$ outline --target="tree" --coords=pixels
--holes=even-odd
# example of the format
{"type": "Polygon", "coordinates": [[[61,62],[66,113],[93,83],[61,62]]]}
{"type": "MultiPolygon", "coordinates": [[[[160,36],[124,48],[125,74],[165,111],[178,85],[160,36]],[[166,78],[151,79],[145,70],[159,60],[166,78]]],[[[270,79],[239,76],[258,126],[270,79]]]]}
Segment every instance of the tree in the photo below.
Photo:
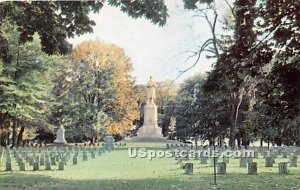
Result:
{"type": "Polygon", "coordinates": [[[174,139],[174,135],[176,132],[176,118],[172,116],[171,115],[169,124],[168,129],[168,134],[170,139],[172,140],[174,139]]]}
{"type": "Polygon", "coordinates": [[[182,83],[180,87],[175,100],[178,103],[174,106],[173,113],[173,114],[176,119],[176,135],[178,138],[185,139],[185,138],[190,136],[194,136],[195,132],[194,127],[195,122],[196,124],[196,117],[197,113],[195,108],[196,104],[195,105],[196,99],[196,95],[201,88],[201,86],[205,78],[201,75],[196,75],[192,77],[185,80],[183,84],[182,83]]]}
{"type": "Polygon", "coordinates": [[[267,107],[263,113],[268,117],[271,117],[270,124],[274,126],[274,131],[277,131],[277,135],[271,140],[279,145],[283,143],[288,144],[296,144],[300,147],[300,137],[299,118],[300,108],[299,104],[300,86],[300,81],[299,77],[300,69],[299,65],[300,37],[299,31],[300,29],[300,17],[299,13],[300,7],[300,2],[294,0],[286,2],[284,1],[268,1],[262,3],[261,8],[260,15],[264,22],[257,24],[261,31],[267,32],[267,36],[266,41],[272,51],[273,58],[269,63],[269,67],[270,69],[264,79],[265,83],[259,83],[259,88],[269,89],[262,92],[262,99],[260,103],[267,107]],[[268,112],[267,109],[272,109],[272,113],[268,112]],[[291,138],[287,140],[286,135],[291,138]]]}
{"type": "MultiPolygon", "coordinates": [[[[296,123],[299,110],[298,105],[293,97],[297,97],[299,82],[295,77],[300,70],[295,66],[298,62],[294,57],[299,50],[299,36],[296,31],[299,29],[297,10],[299,10],[299,3],[295,1],[283,2],[285,1],[262,1],[256,4],[255,1],[242,1],[236,0],[234,4],[234,10],[236,11],[235,30],[235,42],[221,57],[216,63],[214,70],[210,74],[206,85],[206,90],[211,93],[220,92],[231,98],[232,106],[231,111],[233,124],[230,133],[230,144],[234,146],[234,139],[244,134],[253,134],[266,137],[271,141],[276,141],[281,144],[283,131],[281,126],[285,126],[289,123],[296,123]],[[264,125],[263,129],[255,127],[256,123],[242,122],[245,118],[251,117],[253,121],[259,121],[255,117],[265,116],[260,121],[264,125]],[[288,93],[287,86],[293,89],[288,93]],[[286,108],[291,109],[288,115],[286,108]],[[256,103],[263,109],[258,109],[256,103]],[[252,114],[256,112],[259,110],[260,114],[252,114]],[[258,129],[261,133],[262,134],[258,134],[258,129]],[[291,85],[286,82],[289,81],[291,85]],[[272,110],[272,112],[266,110],[272,110]]],[[[294,131],[298,134],[299,129],[295,126],[288,125],[289,131],[294,131]]]]}
{"type": "Polygon", "coordinates": [[[39,120],[43,120],[44,116],[43,115],[47,109],[45,100],[50,86],[50,79],[51,77],[48,69],[54,60],[42,52],[39,39],[37,35],[33,36],[33,41],[21,45],[17,36],[19,35],[18,28],[14,23],[6,22],[2,24],[2,31],[9,43],[9,48],[13,55],[10,63],[5,63],[1,61],[0,94],[1,98],[0,103],[1,110],[0,114],[1,120],[1,145],[6,146],[5,137],[9,137],[9,133],[6,129],[11,129],[12,137],[12,146],[19,145],[23,139],[23,135],[26,126],[33,126],[37,124],[39,120]]]}
{"type": "MultiPolygon", "coordinates": [[[[20,43],[22,43],[33,40],[34,32],[39,34],[41,41],[42,50],[48,54],[54,54],[56,53],[65,54],[71,51],[71,46],[65,39],[93,31],[92,28],[96,23],[88,17],[90,12],[98,13],[104,5],[104,0],[98,1],[36,1],[0,2],[0,23],[3,23],[4,19],[15,22],[18,27],[19,32],[20,43]]],[[[108,4],[119,8],[133,18],[145,17],[155,24],[164,25],[166,21],[167,13],[167,9],[162,0],[132,1],[121,1],[109,0],[108,4]]],[[[9,43],[1,31],[0,33],[0,57],[6,62],[10,62],[12,57],[9,51],[9,43]]],[[[0,24],[0,29],[2,28],[2,24],[0,24]]]]}
{"type": "Polygon", "coordinates": [[[90,41],[79,44],[72,53],[71,63],[67,64],[68,70],[61,75],[54,90],[56,95],[56,99],[52,109],[51,123],[57,125],[63,125],[71,131],[77,131],[69,134],[69,138],[73,138],[74,141],[84,139],[78,139],[79,134],[84,138],[94,140],[98,137],[110,133],[116,135],[121,135],[131,128],[132,122],[137,116],[137,106],[136,101],[133,95],[133,81],[129,73],[131,69],[130,61],[126,56],[123,50],[111,44],[107,44],[97,41],[90,41]]]}
{"type": "Polygon", "coordinates": [[[200,19],[204,19],[210,32],[211,36],[207,39],[200,45],[199,45],[195,51],[191,51],[191,55],[186,59],[186,62],[194,58],[196,59],[193,64],[185,70],[181,70],[179,75],[176,79],[180,77],[184,73],[191,69],[197,65],[201,59],[200,59],[203,54],[209,59],[220,59],[220,56],[223,52],[228,50],[233,43],[233,39],[232,32],[234,28],[235,18],[235,14],[234,7],[226,0],[225,1],[228,6],[229,10],[226,10],[226,14],[220,19],[219,19],[219,15],[215,4],[223,3],[225,2],[216,2],[212,0],[192,0],[194,1],[187,0],[183,0],[184,4],[184,8],[188,10],[193,12],[195,17],[199,17],[200,19]],[[219,23],[221,23],[217,21],[221,20],[222,27],[219,27],[219,23]],[[219,32],[218,28],[222,28],[224,30],[219,32]]]}

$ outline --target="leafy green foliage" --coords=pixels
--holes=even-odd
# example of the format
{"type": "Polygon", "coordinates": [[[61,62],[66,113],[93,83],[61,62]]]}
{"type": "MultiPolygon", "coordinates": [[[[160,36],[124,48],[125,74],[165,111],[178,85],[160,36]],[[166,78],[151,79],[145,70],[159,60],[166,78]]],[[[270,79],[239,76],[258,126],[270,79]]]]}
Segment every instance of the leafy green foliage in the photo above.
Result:
{"type": "MultiPolygon", "coordinates": [[[[51,64],[53,64],[54,59],[49,57],[41,51],[40,41],[37,35],[33,35],[33,41],[22,44],[19,41],[18,36],[19,34],[16,25],[6,22],[2,24],[3,29],[2,31],[9,43],[9,51],[15,55],[11,57],[11,62],[7,63],[1,62],[0,92],[1,94],[0,104],[1,110],[1,125],[8,127],[6,128],[12,127],[13,138],[13,146],[15,145],[16,135],[16,130],[21,126],[23,132],[19,134],[22,135],[25,127],[36,125],[39,120],[44,120],[44,115],[47,110],[46,98],[51,87],[51,77],[48,69],[51,64]]],[[[22,139],[21,136],[17,138],[19,144],[22,139]]],[[[2,146],[4,143],[2,140],[2,146]]]]}
{"type": "Polygon", "coordinates": [[[69,141],[79,141],[98,138],[108,133],[117,134],[121,134],[126,131],[131,127],[131,122],[136,118],[137,112],[136,113],[137,106],[132,91],[132,78],[127,74],[131,71],[131,66],[128,59],[120,48],[110,44],[106,44],[98,41],[92,42],[83,42],[75,48],[72,54],[72,59],[65,63],[65,71],[57,79],[55,88],[53,89],[54,97],[50,120],[53,125],[58,126],[62,125],[70,132],[66,134],[69,141]]]}
{"type": "MultiPolygon", "coordinates": [[[[70,52],[71,45],[66,41],[66,37],[72,37],[76,34],[79,35],[88,32],[92,32],[92,27],[96,23],[89,19],[88,15],[90,11],[98,12],[103,5],[101,1],[94,2],[88,1],[90,2],[45,2],[34,1],[32,2],[2,2],[0,5],[0,13],[2,21],[5,19],[10,20],[15,22],[19,28],[20,33],[19,35],[21,44],[22,43],[33,40],[33,36],[36,31],[39,34],[41,41],[43,51],[49,54],[60,53],[65,54],[70,52]]],[[[10,54],[6,49],[1,49],[1,55],[10,54]]],[[[1,34],[1,39],[5,41],[5,39],[1,34]]]]}
{"type": "MultiPolygon", "coordinates": [[[[33,36],[36,32],[40,36],[42,48],[42,50],[48,54],[56,54],[54,53],[66,54],[71,51],[71,45],[67,42],[67,38],[93,31],[92,27],[96,23],[88,17],[91,12],[98,13],[103,6],[104,0],[99,1],[22,1],[10,2],[8,1],[0,3],[0,23],[4,22],[4,19],[15,22],[18,27],[20,42],[22,43],[33,40],[33,36]]],[[[108,3],[113,6],[120,7],[122,11],[126,13],[133,18],[144,17],[161,26],[165,24],[167,15],[167,9],[162,0],[134,1],[116,1],[112,0],[108,3]]],[[[11,58],[11,54],[8,50],[8,42],[4,35],[0,32],[0,40],[1,44],[0,49],[0,56],[5,62],[9,62],[11,58]]],[[[1,23],[0,28],[2,28],[1,23]]]]}
{"type": "Polygon", "coordinates": [[[120,7],[121,11],[125,12],[126,13],[131,17],[135,19],[140,17],[145,16],[145,18],[151,21],[156,24],[158,24],[162,26],[166,24],[167,14],[167,8],[165,4],[164,5],[164,0],[141,0],[129,1],[109,0],[108,3],[113,6],[118,7],[120,7]]]}
{"type": "MultiPolygon", "coordinates": [[[[299,114],[299,77],[300,72],[299,67],[300,35],[299,36],[300,18],[299,14],[300,6],[299,1],[276,1],[270,0],[262,1],[240,0],[235,0],[231,10],[234,16],[234,20],[225,20],[225,25],[224,29],[234,30],[233,40],[227,36],[231,45],[223,49],[224,51],[216,62],[213,70],[209,73],[208,78],[203,87],[204,97],[211,101],[210,106],[214,107],[215,100],[223,100],[228,103],[227,112],[223,117],[227,117],[230,123],[229,131],[230,145],[234,145],[235,140],[240,144],[246,145],[250,142],[259,138],[277,144],[300,145],[299,114]],[[233,21],[234,24],[227,25],[233,21]]],[[[209,2],[197,1],[185,1],[185,5],[187,9],[199,9],[200,6],[209,5],[209,2]]],[[[220,104],[215,107],[215,110],[221,109],[226,104],[220,104]]],[[[222,132],[216,132],[221,136],[222,132]]],[[[197,131],[196,127],[193,131],[197,131]]]]}
{"type": "Polygon", "coordinates": [[[197,9],[198,7],[197,5],[201,4],[205,4],[210,5],[215,1],[211,0],[183,0],[184,4],[184,7],[187,9],[197,9]]]}

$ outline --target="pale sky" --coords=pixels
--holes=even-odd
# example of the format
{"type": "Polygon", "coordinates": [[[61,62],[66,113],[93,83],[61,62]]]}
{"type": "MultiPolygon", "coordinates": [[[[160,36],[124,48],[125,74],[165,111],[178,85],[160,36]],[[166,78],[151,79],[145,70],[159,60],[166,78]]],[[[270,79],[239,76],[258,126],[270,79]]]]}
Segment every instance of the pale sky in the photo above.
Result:
{"type": "MultiPolygon", "coordinates": [[[[183,11],[182,0],[166,0],[169,15],[167,23],[164,27],[160,27],[143,18],[139,19],[133,19],[128,16],[117,8],[106,5],[102,8],[98,14],[92,14],[91,17],[97,24],[93,27],[94,32],[90,34],[86,34],[69,40],[74,46],[86,40],[101,40],[108,43],[112,43],[124,49],[125,53],[131,60],[133,66],[133,70],[132,74],[135,78],[137,84],[141,84],[146,83],[151,75],[155,81],[173,80],[180,74],[176,68],[183,70],[193,64],[194,60],[192,58],[188,64],[184,62],[191,54],[185,51],[195,51],[204,41],[210,37],[210,33],[206,22],[198,17],[193,17],[191,11],[183,11]]],[[[181,76],[176,82],[180,82],[194,73],[200,71],[204,72],[211,69],[211,61],[206,60],[204,55],[197,66],[181,76]]]]}

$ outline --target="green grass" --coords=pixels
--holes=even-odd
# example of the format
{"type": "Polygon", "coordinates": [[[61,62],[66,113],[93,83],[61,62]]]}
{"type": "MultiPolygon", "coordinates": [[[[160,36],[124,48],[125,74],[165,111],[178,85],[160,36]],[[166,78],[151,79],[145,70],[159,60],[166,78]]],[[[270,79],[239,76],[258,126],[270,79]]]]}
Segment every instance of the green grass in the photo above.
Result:
{"type": "MultiPolygon", "coordinates": [[[[213,168],[209,164],[201,165],[199,160],[191,160],[194,164],[194,175],[183,175],[183,170],[176,165],[174,158],[156,158],[151,161],[145,158],[129,158],[127,155],[127,149],[120,149],[97,157],[86,162],[79,161],[78,165],[72,165],[70,160],[64,171],[58,171],[57,168],[52,166],[53,171],[30,171],[22,172],[17,171],[9,172],[4,172],[4,166],[1,166],[0,179],[0,190],[27,189],[40,189],[44,190],[53,189],[72,189],[81,190],[100,189],[98,190],[128,189],[133,190],[138,189],[155,190],[172,189],[176,190],[183,189],[189,190],[214,189],[247,189],[252,190],[257,189],[261,190],[268,189],[292,189],[296,190],[300,189],[300,168],[289,168],[289,175],[282,176],[278,175],[277,163],[281,161],[287,161],[287,159],[277,158],[273,168],[265,168],[263,158],[253,160],[258,162],[258,175],[247,175],[247,168],[238,168],[238,159],[230,159],[230,163],[227,166],[227,175],[217,175],[217,185],[213,185],[213,168]]],[[[27,165],[25,170],[30,170],[33,168],[27,165]]],[[[18,170],[17,164],[13,169],[18,170]]],[[[44,166],[40,168],[43,170],[44,166]]]]}

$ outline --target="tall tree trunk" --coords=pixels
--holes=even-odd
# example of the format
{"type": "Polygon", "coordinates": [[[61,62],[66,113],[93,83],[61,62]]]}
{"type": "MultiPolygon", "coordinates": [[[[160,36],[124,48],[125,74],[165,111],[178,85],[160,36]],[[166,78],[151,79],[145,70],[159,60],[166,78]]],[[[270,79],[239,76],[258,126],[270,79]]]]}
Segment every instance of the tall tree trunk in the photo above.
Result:
{"type": "MultiPolygon", "coordinates": [[[[235,38],[234,50],[236,60],[243,60],[248,52],[249,47],[253,44],[255,35],[249,35],[246,39],[245,34],[252,34],[252,27],[255,18],[250,16],[250,18],[247,13],[255,13],[255,9],[254,6],[257,0],[235,0],[235,17],[236,15],[235,23],[234,40],[235,38]]],[[[234,146],[234,140],[235,134],[234,134],[237,127],[239,109],[242,102],[244,93],[244,89],[242,87],[241,91],[235,90],[230,94],[232,101],[232,122],[230,130],[230,146],[234,146]]],[[[238,89],[243,81],[240,81],[237,85],[238,89]]]]}
{"type": "Polygon", "coordinates": [[[232,96],[231,99],[232,97],[231,110],[231,123],[229,133],[229,145],[230,147],[234,147],[235,145],[235,121],[236,111],[236,107],[232,96]]]}
{"type": "Polygon", "coordinates": [[[0,130],[1,128],[0,137],[0,145],[2,146],[6,146],[5,142],[6,138],[6,132],[4,132],[5,125],[5,121],[8,115],[8,113],[0,113],[0,127],[1,125],[0,130]]]}
{"type": "Polygon", "coordinates": [[[5,142],[6,140],[5,145],[5,146],[9,146],[10,144],[10,132],[7,132],[6,138],[5,142]]]}
{"type": "Polygon", "coordinates": [[[299,124],[298,131],[298,139],[297,146],[300,147],[300,126],[299,124]]]}
{"type": "Polygon", "coordinates": [[[235,138],[237,139],[237,146],[240,147],[241,145],[241,141],[240,137],[235,138]]]}
{"type": "Polygon", "coordinates": [[[3,125],[0,125],[0,145],[2,145],[2,138],[3,140],[2,134],[4,133],[3,130],[3,125]]]}
{"type": "MultiPolygon", "coordinates": [[[[0,141],[1,146],[5,146],[4,147],[8,144],[6,144],[7,134],[6,132],[2,132],[1,135],[1,143],[0,141]]],[[[3,127],[3,125],[1,129],[5,128],[3,127]]]]}
{"type": "Polygon", "coordinates": [[[22,126],[18,135],[17,140],[17,146],[20,146],[23,140],[23,135],[25,128],[25,126],[22,126]]]}
{"type": "Polygon", "coordinates": [[[242,139],[242,145],[247,149],[249,145],[250,140],[249,142],[248,138],[244,137],[242,139]]]}
{"type": "Polygon", "coordinates": [[[13,123],[12,130],[13,128],[12,133],[12,148],[15,147],[16,143],[16,132],[18,121],[15,119],[13,123]]]}
{"type": "MultiPolygon", "coordinates": [[[[194,138],[195,144],[196,149],[198,146],[199,135],[196,134],[194,138]]],[[[172,134],[171,138],[173,135],[173,132],[172,134]]],[[[172,140],[173,139],[171,139],[171,140],[172,140]]]]}

